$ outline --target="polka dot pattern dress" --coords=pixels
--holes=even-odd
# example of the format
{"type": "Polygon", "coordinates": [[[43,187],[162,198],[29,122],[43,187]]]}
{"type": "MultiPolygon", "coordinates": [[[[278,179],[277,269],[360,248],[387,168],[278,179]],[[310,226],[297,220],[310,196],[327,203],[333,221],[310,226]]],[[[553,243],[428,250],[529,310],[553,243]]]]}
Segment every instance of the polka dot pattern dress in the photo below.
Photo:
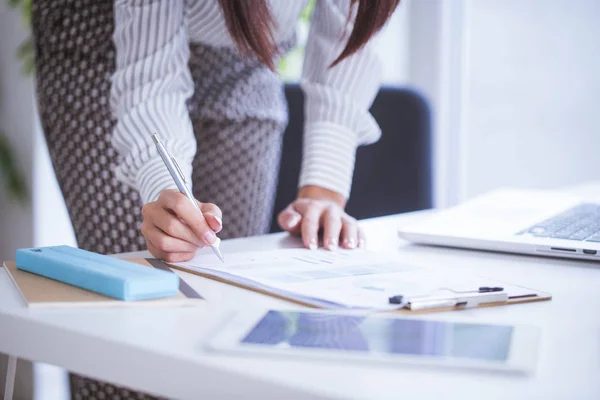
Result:
{"type": "Polygon", "coordinates": [[[33,22],[36,62],[36,88],[39,112],[51,160],[72,222],[79,247],[104,254],[143,250],[146,246],[144,238],[138,231],[141,220],[141,205],[138,192],[117,181],[112,171],[117,160],[117,154],[111,143],[111,133],[115,124],[109,107],[110,79],[115,63],[115,54],[111,39],[113,29],[112,2],[84,0],[70,1],[57,1],[41,0],[33,2],[33,22]]]}
{"type": "MultiPolygon", "coordinates": [[[[193,163],[192,179],[194,195],[201,201],[214,203],[221,207],[224,217],[224,230],[218,235],[223,239],[267,233],[271,223],[278,173],[283,134],[287,121],[287,106],[280,79],[253,58],[243,59],[233,50],[222,48],[216,49],[201,45],[192,45],[190,49],[190,71],[195,84],[195,91],[189,104],[190,115],[197,140],[197,153],[193,163]]],[[[285,52],[292,46],[293,40],[280,44],[281,51],[285,52]]]]}
{"type": "MultiPolygon", "coordinates": [[[[141,222],[141,201],[137,191],[117,181],[113,172],[119,157],[110,141],[115,122],[109,109],[110,80],[115,64],[115,50],[112,42],[113,24],[112,1],[78,0],[34,0],[32,17],[36,62],[36,89],[39,112],[52,163],[70,215],[79,248],[105,254],[145,250],[146,243],[139,229],[141,222]]],[[[280,80],[255,59],[242,58],[230,49],[215,49],[192,43],[189,66],[197,88],[188,105],[198,144],[198,150],[193,163],[194,194],[200,201],[217,203],[224,212],[224,228],[219,237],[230,238],[267,233],[271,219],[283,133],[287,120],[287,110],[280,80]]],[[[73,399],[149,399],[154,397],[110,384],[71,374],[71,393],[73,399]]],[[[294,42],[290,41],[280,45],[285,52],[294,42]]]]}

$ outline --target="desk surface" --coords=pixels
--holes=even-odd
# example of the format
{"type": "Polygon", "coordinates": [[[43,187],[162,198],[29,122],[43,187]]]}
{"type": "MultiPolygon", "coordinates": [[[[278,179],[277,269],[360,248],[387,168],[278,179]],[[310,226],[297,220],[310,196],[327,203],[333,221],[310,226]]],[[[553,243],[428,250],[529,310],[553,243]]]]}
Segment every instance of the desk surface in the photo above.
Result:
{"type": "MultiPolygon", "coordinates": [[[[535,325],[543,329],[536,374],[525,377],[492,373],[440,370],[411,367],[386,367],[263,358],[247,358],[209,353],[202,350],[205,341],[231,312],[240,308],[295,307],[288,303],[182,272],[178,273],[209,301],[197,308],[122,309],[116,310],[29,310],[25,306],[4,270],[0,268],[0,352],[60,366],[72,371],[174,398],[249,398],[251,393],[265,399],[328,398],[377,399],[417,398],[422,399],[456,398],[465,399],[600,399],[600,269],[598,263],[416,246],[401,242],[396,235],[396,227],[410,219],[419,217],[418,213],[363,221],[369,248],[398,254],[407,263],[482,275],[553,293],[553,301],[428,315],[419,318],[535,325]]],[[[278,234],[223,242],[224,254],[238,251],[299,246],[299,242],[285,235],[278,234]]]]}

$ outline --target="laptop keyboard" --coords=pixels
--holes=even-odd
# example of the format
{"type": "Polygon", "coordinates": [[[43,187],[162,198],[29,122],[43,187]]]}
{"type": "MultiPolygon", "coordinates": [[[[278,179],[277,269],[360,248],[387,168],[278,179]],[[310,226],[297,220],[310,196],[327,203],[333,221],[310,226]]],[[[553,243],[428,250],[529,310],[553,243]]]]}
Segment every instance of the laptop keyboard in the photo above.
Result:
{"type": "Polygon", "coordinates": [[[581,204],[537,224],[523,231],[522,234],[526,234],[541,237],[593,242],[600,242],[600,204],[581,204]]]}

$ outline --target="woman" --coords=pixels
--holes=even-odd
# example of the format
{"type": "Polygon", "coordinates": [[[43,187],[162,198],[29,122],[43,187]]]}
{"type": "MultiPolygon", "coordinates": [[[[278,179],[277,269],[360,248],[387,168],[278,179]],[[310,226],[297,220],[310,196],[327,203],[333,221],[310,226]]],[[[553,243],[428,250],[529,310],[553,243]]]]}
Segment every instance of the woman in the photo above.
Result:
{"type": "MultiPolygon", "coordinates": [[[[117,121],[113,142],[122,159],[116,170],[118,179],[139,190],[144,207],[142,231],[152,255],[170,261],[182,261],[191,258],[197,249],[218,240],[215,233],[222,230],[226,237],[267,232],[276,185],[282,135],[287,119],[281,84],[273,70],[276,57],[285,51],[293,37],[294,25],[307,1],[234,1],[220,0],[200,2],[144,2],[116,1],[115,9],[116,70],[112,79],[111,102],[117,121]],[[176,157],[197,198],[211,203],[201,203],[205,218],[178,192],[151,139],[153,132],[159,132],[168,151],[176,157]],[[226,224],[221,223],[221,210],[215,204],[223,208],[226,224]]],[[[297,199],[278,216],[282,229],[301,234],[305,247],[313,249],[318,246],[318,232],[322,228],[324,248],[336,249],[340,240],[343,247],[350,249],[362,244],[364,239],[354,219],[344,213],[344,206],[350,190],[356,146],[377,140],[380,132],[368,109],[378,89],[379,65],[367,42],[384,24],[396,7],[397,1],[374,1],[322,0],[317,2],[308,38],[303,74],[303,87],[306,94],[306,124],[303,165],[297,199]]]]}
{"type": "MultiPolygon", "coordinates": [[[[173,261],[185,259],[206,243],[203,236],[217,230],[222,238],[267,233],[276,183],[281,137],[288,117],[278,77],[271,71],[276,58],[293,45],[292,26],[306,2],[270,1],[270,7],[263,1],[160,1],[100,2],[93,0],[34,0],[32,14],[36,62],[36,88],[41,121],[56,175],[67,205],[79,247],[101,253],[115,253],[145,249],[146,243],[155,256],[173,261]],[[203,206],[209,228],[176,192],[167,190],[173,185],[154,149],[150,136],[155,130],[191,180],[196,197],[209,202],[203,206]],[[172,217],[173,210],[189,223],[187,227],[172,217]],[[225,223],[220,223],[221,210],[209,203],[218,204],[225,216],[225,223]],[[142,210],[144,215],[143,237],[140,232],[142,210]]],[[[354,220],[342,212],[348,194],[355,146],[376,140],[380,132],[366,111],[377,89],[378,67],[367,41],[386,22],[399,0],[362,0],[353,2],[353,17],[348,20],[351,1],[317,1],[307,48],[303,82],[307,95],[307,131],[303,172],[298,199],[278,217],[283,229],[302,235],[306,247],[316,246],[316,232],[323,223],[326,248],[333,249],[340,230],[343,247],[352,248],[361,240],[354,220]],[[328,68],[337,57],[341,60],[332,68],[328,68]]],[[[128,397],[128,390],[72,375],[72,392],[75,398],[98,397],[98,393],[128,397]]]]}

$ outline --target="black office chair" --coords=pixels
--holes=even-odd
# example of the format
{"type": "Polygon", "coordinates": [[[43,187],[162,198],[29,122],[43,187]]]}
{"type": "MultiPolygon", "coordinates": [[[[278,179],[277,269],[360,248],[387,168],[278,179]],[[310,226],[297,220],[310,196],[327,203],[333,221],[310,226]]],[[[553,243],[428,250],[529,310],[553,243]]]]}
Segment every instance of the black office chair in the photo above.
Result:
{"type": "MultiPolygon", "coordinates": [[[[412,90],[392,87],[384,87],[379,91],[370,111],[382,129],[382,135],[378,143],[358,148],[351,193],[346,209],[349,214],[359,219],[375,217],[432,208],[432,196],[430,117],[428,105],[419,94],[412,90]]],[[[285,132],[280,170],[271,231],[276,232],[281,231],[277,223],[277,214],[295,199],[301,163],[304,110],[304,95],[298,84],[290,84],[285,86],[285,92],[289,106],[289,123],[285,132]]]]}

